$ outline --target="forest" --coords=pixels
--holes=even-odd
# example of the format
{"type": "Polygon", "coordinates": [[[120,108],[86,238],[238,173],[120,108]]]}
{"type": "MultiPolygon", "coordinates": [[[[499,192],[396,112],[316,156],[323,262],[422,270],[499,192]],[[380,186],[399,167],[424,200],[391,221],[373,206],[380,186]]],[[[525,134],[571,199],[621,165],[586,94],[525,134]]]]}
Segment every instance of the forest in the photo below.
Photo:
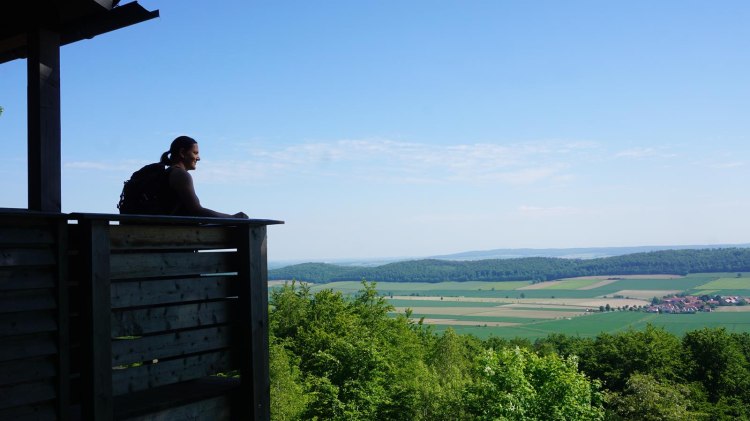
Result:
{"type": "Polygon", "coordinates": [[[521,281],[525,280],[542,281],[573,277],[617,274],[626,275],[668,274],[683,275],[699,272],[737,272],[750,271],[750,248],[716,248],[712,249],[666,250],[592,259],[574,259],[539,257],[469,261],[456,261],[428,259],[397,262],[374,267],[361,267],[343,266],[321,263],[306,263],[269,270],[269,280],[294,280],[315,283],[324,283],[338,281],[358,281],[364,279],[376,282],[428,282],[433,283],[447,281],[521,281]]]}
{"type": "Polygon", "coordinates": [[[535,340],[491,338],[482,340],[470,335],[459,335],[450,329],[438,334],[425,324],[409,319],[410,314],[388,315],[393,309],[371,283],[363,281],[360,291],[349,297],[325,288],[313,294],[308,286],[292,282],[270,292],[270,356],[272,420],[649,420],[750,420],[750,334],[730,332],[723,328],[702,328],[677,336],[650,325],[641,330],[630,330],[588,338],[557,334],[535,340]]]}

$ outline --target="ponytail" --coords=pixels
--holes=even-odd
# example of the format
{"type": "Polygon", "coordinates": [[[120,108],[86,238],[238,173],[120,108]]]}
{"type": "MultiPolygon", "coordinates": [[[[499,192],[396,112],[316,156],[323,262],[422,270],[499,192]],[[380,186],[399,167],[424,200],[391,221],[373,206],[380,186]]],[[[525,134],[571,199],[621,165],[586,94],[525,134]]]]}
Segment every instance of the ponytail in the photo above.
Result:
{"type": "Polygon", "coordinates": [[[161,156],[160,163],[166,166],[173,164],[175,159],[178,157],[181,149],[188,149],[198,142],[189,136],[179,136],[172,141],[169,151],[164,152],[161,156]]]}

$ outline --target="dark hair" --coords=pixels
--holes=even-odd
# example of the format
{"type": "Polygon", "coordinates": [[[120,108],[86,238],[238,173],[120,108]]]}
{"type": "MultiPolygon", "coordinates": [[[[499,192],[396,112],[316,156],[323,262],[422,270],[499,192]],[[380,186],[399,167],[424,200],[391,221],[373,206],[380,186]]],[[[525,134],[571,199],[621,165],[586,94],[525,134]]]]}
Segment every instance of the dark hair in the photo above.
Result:
{"type": "Polygon", "coordinates": [[[161,156],[160,161],[163,165],[171,165],[178,155],[181,149],[188,149],[192,147],[192,145],[197,144],[196,140],[188,136],[179,136],[173,140],[168,151],[164,152],[161,156]]]}

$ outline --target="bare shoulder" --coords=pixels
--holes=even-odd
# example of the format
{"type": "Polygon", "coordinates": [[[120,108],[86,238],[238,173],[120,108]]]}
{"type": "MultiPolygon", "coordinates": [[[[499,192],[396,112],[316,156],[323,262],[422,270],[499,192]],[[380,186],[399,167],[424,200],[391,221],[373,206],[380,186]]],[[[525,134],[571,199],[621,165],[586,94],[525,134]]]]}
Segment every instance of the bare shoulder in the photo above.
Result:
{"type": "Polygon", "coordinates": [[[169,177],[170,184],[178,184],[178,185],[191,183],[192,179],[191,175],[185,170],[179,167],[171,167],[169,177]]]}

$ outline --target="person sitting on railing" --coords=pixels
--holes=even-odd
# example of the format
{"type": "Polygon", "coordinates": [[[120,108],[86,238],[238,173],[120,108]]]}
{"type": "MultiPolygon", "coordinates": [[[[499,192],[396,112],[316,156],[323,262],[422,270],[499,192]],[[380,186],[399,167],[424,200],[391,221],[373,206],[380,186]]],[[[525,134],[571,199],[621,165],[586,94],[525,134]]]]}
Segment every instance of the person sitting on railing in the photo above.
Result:
{"type": "Polygon", "coordinates": [[[164,166],[170,166],[167,170],[168,190],[165,200],[171,210],[170,214],[184,216],[218,217],[227,218],[249,218],[245,213],[239,212],[232,215],[219,212],[203,207],[195,192],[192,178],[188,171],[195,170],[197,164],[200,159],[198,143],[193,138],[186,136],[179,136],[172,141],[169,151],[162,153],[160,161],[164,166]]]}

